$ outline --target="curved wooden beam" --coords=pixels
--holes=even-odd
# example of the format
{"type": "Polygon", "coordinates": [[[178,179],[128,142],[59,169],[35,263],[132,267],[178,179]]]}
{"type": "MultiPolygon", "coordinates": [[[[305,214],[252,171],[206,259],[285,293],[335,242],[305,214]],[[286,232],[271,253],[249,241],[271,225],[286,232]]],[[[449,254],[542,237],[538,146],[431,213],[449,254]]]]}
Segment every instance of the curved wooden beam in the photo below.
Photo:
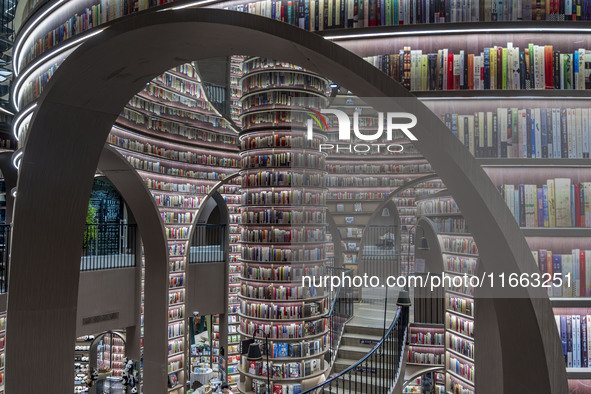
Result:
{"type": "MultiPolygon", "coordinates": [[[[324,75],[352,91],[377,110],[413,113],[419,121],[413,132],[419,139],[414,142],[450,190],[469,223],[488,272],[535,272],[537,268],[524,237],[496,188],[465,147],[445,126],[438,117],[399,84],[354,54],[323,38],[287,24],[254,15],[210,9],[175,9],[173,4],[149,10],[101,26],[107,28],[77,48],[61,65],[45,88],[31,124],[18,182],[19,195],[15,206],[6,354],[6,392],[35,392],[41,384],[57,392],[73,392],[72,369],[80,248],[84,220],[94,172],[109,130],[130,97],[163,71],[185,62],[237,53],[281,59],[324,75]],[[51,209],[39,203],[40,199],[53,201],[51,209]],[[21,354],[35,354],[34,359],[21,354]],[[36,371],[32,380],[30,370],[36,371]]],[[[533,392],[543,394],[567,393],[566,372],[561,360],[562,352],[549,300],[543,290],[527,288],[495,293],[494,304],[503,311],[499,315],[499,331],[503,349],[503,365],[489,369],[489,379],[503,380],[504,392],[533,392]]],[[[166,392],[166,345],[162,345],[162,363],[153,366],[144,364],[144,391],[148,394],[166,392]]],[[[146,335],[156,341],[166,342],[166,335],[156,339],[146,321],[146,335]]],[[[486,393],[488,389],[486,378],[477,382],[479,391],[486,393]]],[[[157,308],[167,301],[162,296],[157,308]]],[[[167,324],[163,317],[160,326],[167,324]]]]}
{"type": "MultiPolygon", "coordinates": [[[[164,225],[157,206],[152,195],[134,167],[113,147],[105,144],[100,157],[97,166],[118,191],[133,214],[144,249],[144,264],[145,268],[144,291],[144,372],[150,370],[156,374],[161,371],[162,358],[167,356],[167,352],[161,346],[167,346],[167,322],[163,317],[167,313],[168,273],[168,245],[164,225]]],[[[140,354],[140,312],[138,309],[136,327],[127,330],[128,342],[126,353],[139,360],[140,354]]],[[[138,289],[138,298],[140,295],[141,278],[137,279],[136,285],[138,289]]],[[[139,247],[136,253],[142,253],[139,247]]]]}

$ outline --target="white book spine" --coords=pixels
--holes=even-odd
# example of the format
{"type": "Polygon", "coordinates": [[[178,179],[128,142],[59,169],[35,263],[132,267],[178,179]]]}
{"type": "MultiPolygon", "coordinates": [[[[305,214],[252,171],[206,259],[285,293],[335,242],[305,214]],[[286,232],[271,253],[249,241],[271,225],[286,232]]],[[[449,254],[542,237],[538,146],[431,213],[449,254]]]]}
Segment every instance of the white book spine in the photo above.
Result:
{"type": "Polygon", "coordinates": [[[536,108],[534,111],[535,117],[535,121],[534,125],[535,129],[535,156],[536,158],[540,158],[542,157],[541,150],[542,145],[541,142],[541,117],[540,108],[536,108]]]}
{"type": "Polygon", "coordinates": [[[575,111],[575,118],[576,136],[576,140],[575,144],[576,150],[576,157],[578,158],[583,158],[582,151],[583,146],[582,141],[583,141],[582,134],[582,112],[581,108],[576,108],[575,111]]]}

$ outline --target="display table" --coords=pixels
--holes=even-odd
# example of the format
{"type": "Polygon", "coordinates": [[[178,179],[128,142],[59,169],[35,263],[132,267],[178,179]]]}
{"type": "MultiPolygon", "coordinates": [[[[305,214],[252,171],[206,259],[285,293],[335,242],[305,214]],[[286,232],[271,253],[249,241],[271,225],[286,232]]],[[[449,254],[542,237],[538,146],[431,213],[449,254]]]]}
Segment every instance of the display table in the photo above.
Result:
{"type": "Polygon", "coordinates": [[[203,385],[208,384],[211,379],[213,376],[213,370],[210,368],[201,368],[196,372],[191,372],[190,375],[190,380],[191,386],[192,386],[194,382],[198,382],[202,384],[203,385]]]}

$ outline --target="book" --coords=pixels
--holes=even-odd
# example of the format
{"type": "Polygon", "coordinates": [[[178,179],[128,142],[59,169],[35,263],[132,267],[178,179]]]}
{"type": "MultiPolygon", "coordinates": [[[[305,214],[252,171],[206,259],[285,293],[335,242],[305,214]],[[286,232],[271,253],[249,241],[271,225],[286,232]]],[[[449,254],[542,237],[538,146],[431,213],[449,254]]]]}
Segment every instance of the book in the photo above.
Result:
{"type": "Polygon", "coordinates": [[[571,205],[570,192],[571,180],[567,178],[555,178],[555,191],[556,213],[556,227],[572,227],[571,214],[571,205]]]}
{"type": "Polygon", "coordinates": [[[287,343],[277,343],[273,344],[273,357],[276,358],[283,358],[288,357],[288,347],[287,343]]]}

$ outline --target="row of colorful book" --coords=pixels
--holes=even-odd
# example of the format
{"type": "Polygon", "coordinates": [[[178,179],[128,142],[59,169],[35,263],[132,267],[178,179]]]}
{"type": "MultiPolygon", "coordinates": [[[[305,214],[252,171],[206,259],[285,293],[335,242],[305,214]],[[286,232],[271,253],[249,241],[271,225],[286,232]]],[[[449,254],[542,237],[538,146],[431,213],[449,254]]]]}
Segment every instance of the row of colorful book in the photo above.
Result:
{"type": "Polygon", "coordinates": [[[517,185],[505,184],[497,186],[500,192],[519,225],[523,227],[591,227],[591,182],[574,183],[568,178],[555,178],[547,180],[546,184],[540,186],[533,184],[521,184],[517,185]]]}
{"type": "Polygon", "coordinates": [[[498,108],[494,111],[482,111],[465,115],[454,113],[446,113],[440,116],[445,124],[469,150],[476,157],[517,158],[589,158],[591,149],[591,111],[587,108],[531,108],[526,109],[512,108],[498,108]]]}
{"type": "Polygon", "coordinates": [[[589,76],[591,65],[591,51],[582,48],[572,51],[555,50],[553,45],[535,45],[531,43],[522,50],[509,42],[506,47],[495,46],[490,48],[484,47],[481,52],[469,53],[464,50],[454,53],[448,49],[440,49],[432,53],[424,53],[420,49],[412,50],[410,46],[405,46],[396,53],[366,57],[367,61],[381,70],[410,90],[415,91],[456,90],[480,90],[497,89],[508,90],[541,89],[571,89],[582,90],[591,88],[589,76]]]}

